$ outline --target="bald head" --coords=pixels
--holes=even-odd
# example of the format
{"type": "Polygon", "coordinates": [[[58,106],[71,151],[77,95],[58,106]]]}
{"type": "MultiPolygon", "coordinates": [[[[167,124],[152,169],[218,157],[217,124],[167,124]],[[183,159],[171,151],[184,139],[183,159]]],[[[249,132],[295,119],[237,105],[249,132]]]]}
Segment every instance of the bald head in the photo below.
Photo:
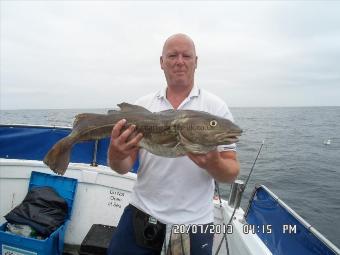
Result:
{"type": "Polygon", "coordinates": [[[163,48],[162,55],[160,58],[160,62],[161,68],[164,72],[167,82],[168,88],[175,89],[182,92],[180,93],[188,94],[193,86],[194,82],[194,76],[195,70],[197,66],[197,58],[195,50],[195,46],[193,40],[188,36],[184,34],[176,34],[169,37],[165,42],[163,48]]]}
{"type": "Polygon", "coordinates": [[[168,37],[163,46],[162,55],[163,57],[167,49],[168,45],[175,41],[179,40],[188,42],[189,43],[192,45],[192,48],[195,55],[196,57],[196,54],[195,45],[193,41],[188,35],[180,33],[178,33],[168,37]]]}

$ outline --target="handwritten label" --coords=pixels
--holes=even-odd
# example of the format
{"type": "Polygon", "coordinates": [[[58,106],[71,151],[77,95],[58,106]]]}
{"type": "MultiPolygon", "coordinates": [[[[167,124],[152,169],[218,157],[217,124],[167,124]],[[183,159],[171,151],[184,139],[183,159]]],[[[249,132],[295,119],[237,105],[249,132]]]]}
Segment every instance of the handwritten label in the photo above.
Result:
{"type": "Polygon", "coordinates": [[[122,203],[125,197],[125,193],[124,192],[111,189],[109,193],[109,200],[107,204],[109,207],[122,208],[122,203]]]}

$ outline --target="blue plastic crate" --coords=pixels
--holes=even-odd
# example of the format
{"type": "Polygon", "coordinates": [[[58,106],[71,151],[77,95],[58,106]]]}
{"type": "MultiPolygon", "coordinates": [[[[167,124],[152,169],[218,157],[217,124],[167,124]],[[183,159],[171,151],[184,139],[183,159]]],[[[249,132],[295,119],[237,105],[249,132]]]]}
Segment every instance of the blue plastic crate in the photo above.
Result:
{"type": "Polygon", "coordinates": [[[43,240],[39,240],[34,238],[28,238],[23,236],[17,235],[7,232],[5,232],[7,223],[0,226],[0,254],[31,255],[60,255],[63,251],[64,243],[65,225],[62,225],[47,238],[43,240]]]}
{"type": "MultiPolygon", "coordinates": [[[[7,223],[0,226],[0,254],[30,255],[58,255],[62,254],[64,243],[64,238],[67,222],[61,226],[47,238],[43,240],[33,239],[35,238],[29,238],[13,234],[5,231],[7,223]]],[[[54,188],[57,193],[66,200],[68,207],[68,215],[67,219],[69,220],[71,216],[72,208],[78,181],[76,179],[53,175],[32,171],[29,186],[29,190],[35,187],[46,186],[54,188]]]]}

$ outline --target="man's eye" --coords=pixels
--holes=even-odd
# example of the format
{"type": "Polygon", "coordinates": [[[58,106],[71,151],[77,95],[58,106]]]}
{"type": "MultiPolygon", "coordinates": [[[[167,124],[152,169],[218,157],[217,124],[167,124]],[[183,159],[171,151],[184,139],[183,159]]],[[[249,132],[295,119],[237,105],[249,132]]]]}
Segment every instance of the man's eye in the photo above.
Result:
{"type": "Polygon", "coordinates": [[[191,55],[183,55],[184,58],[191,58],[191,55]]]}

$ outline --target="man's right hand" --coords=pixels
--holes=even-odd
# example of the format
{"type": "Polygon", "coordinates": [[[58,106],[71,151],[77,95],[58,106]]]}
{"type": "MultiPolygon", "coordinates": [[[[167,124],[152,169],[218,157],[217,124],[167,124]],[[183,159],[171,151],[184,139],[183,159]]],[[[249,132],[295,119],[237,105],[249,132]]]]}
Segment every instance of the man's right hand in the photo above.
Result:
{"type": "Polygon", "coordinates": [[[109,152],[110,156],[112,156],[114,160],[123,160],[137,150],[138,150],[138,144],[141,140],[143,138],[143,134],[141,133],[136,134],[135,130],[136,126],[134,125],[129,126],[126,130],[122,132],[122,130],[126,123],[126,119],[122,119],[114,126],[111,135],[110,143],[109,148],[109,152]]]}
{"type": "Polygon", "coordinates": [[[126,119],[122,119],[114,126],[112,130],[109,148],[108,152],[108,156],[110,167],[116,170],[121,170],[132,167],[139,147],[138,145],[143,137],[143,133],[137,133],[135,130],[136,126],[134,125],[129,126],[126,130],[122,131],[122,130],[126,123],[126,119]],[[129,156],[132,156],[131,160],[127,160],[130,162],[125,162],[129,156]]]}

